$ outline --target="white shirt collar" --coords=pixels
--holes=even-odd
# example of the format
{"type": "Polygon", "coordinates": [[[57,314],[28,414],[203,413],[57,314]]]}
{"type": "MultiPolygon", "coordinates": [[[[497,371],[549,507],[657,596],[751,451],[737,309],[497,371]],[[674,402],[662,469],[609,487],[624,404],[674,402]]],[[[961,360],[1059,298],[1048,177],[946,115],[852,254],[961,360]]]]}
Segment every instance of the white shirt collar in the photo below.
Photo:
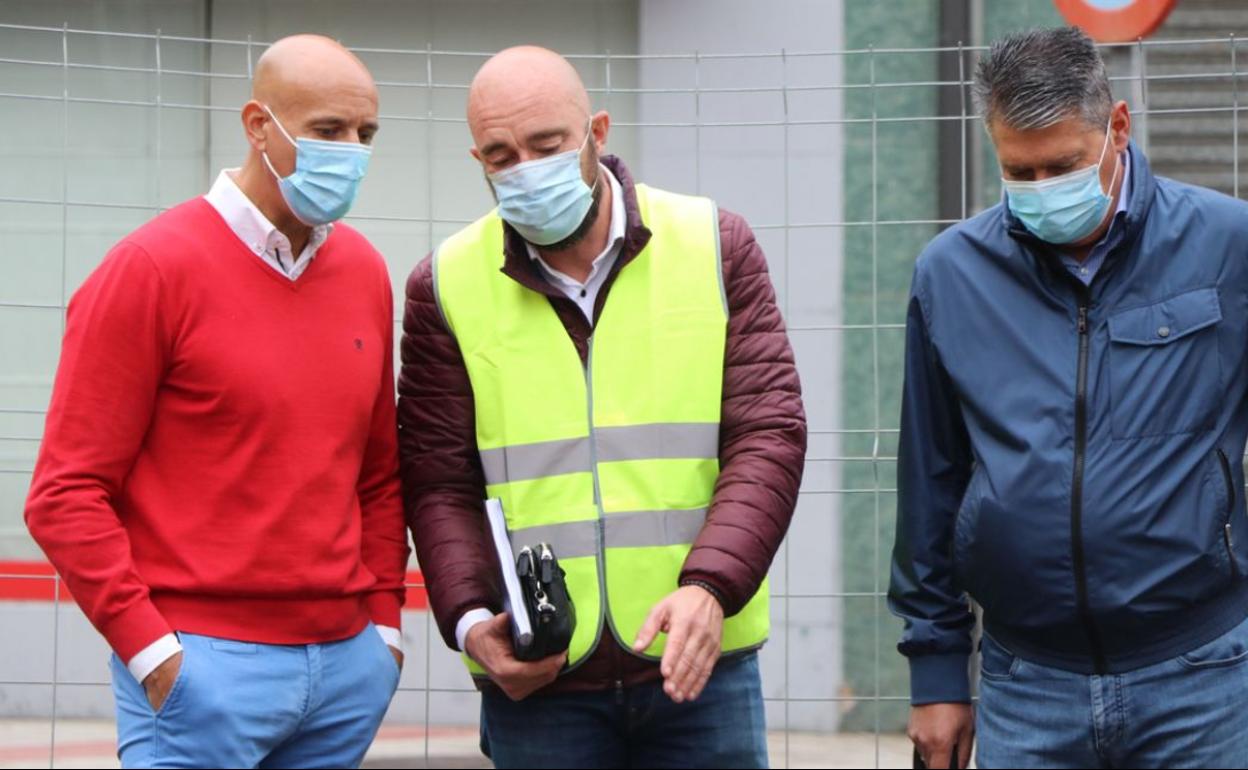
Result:
{"type": "Polygon", "coordinates": [[[1122,154],[1121,160],[1123,168],[1122,180],[1118,200],[1118,204],[1115,211],[1115,216],[1119,213],[1128,211],[1130,200],[1130,179],[1131,169],[1130,154],[1129,150],[1125,150],[1122,154]]]}
{"type": "Polygon", "coordinates": [[[297,280],[307,268],[332,231],[333,224],[320,225],[313,227],[308,243],[296,260],[289,239],[275,227],[246,195],[230,175],[239,169],[225,169],[220,172],[209,192],[203,197],[216,209],[233,232],[246,247],[274,269],[291,280],[297,280]]]}

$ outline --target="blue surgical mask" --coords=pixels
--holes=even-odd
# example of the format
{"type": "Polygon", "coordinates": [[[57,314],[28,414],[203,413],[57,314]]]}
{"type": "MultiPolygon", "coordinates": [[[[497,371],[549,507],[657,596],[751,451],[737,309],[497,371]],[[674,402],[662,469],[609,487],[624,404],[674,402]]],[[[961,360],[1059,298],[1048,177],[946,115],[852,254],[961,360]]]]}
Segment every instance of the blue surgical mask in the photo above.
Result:
{"type": "Polygon", "coordinates": [[[274,168],[266,153],[262,154],[268,168],[278,180],[281,193],[294,216],[306,225],[313,226],[325,224],[339,220],[349,211],[356,197],[360,183],[366,172],[371,155],[371,148],[361,144],[310,139],[302,137],[295,139],[286,131],[268,106],[264,107],[283,135],[296,149],[295,171],[289,176],[281,177],[274,168]]]}
{"type": "Polygon", "coordinates": [[[581,170],[581,155],[588,144],[592,131],[588,129],[586,137],[580,148],[548,157],[522,163],[487,176],[498,201],[498,214],[528,242],[538,246],[546,246],[560,242],[570,236],[583,222],[592,204],[594,190],[584,182],[581,170]]]}
{"type": "MultiPolygon", "coordinates": [[[[1033,182],[1002,179],[1010,210],[1032,234],[1049,243],[1060,245],[1081,241],[1091,235],[1104,220],[1112,201],[1112,197],[1101,188],[1099,169],[1109,145],[1110,132],[1107,126],[1105,143],[1099,160],[1095,164],[1060,176],[1033,182]]],[[[1116,159],[1114,177],[1110,184],[1111,191],[1119,169],[1116,159]]]]}

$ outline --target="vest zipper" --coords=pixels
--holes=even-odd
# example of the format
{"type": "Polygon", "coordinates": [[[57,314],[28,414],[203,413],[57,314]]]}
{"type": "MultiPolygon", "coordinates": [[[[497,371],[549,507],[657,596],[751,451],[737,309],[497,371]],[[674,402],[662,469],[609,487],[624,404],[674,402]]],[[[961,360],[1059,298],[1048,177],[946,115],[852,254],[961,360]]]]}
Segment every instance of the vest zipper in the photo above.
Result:
{"type": "Polygon", "coordinates": [[[1223,532],[1225,545],[1233,577],[1237,581],[1240,576],[1240,571],[1233,550],[1232,521],[1236,500],[1234,483],[1229,461],[1222,449],[1218,447],[1216,451],[1225,484],[1227,494],[1226,519],[1223,532]]]}
{"type": "Polygon", "coordinates": [[[1095,626],[1089,606],[1083,533],[1083,499],[1087,444],[1087,384],[1090,341],[1089,326],[1089,298],[1087,289],[1081,285],[1077,287],[1079,300],[1078,315],[1078,355],[1075,411],[1074,462],[1071,502],[1071,525],[1072,559],[1076,591],[1077,612],[1089,641],[1095,672],[1099,675],[1107,674],[1107,665],[1099,633],[1095,626]]]}

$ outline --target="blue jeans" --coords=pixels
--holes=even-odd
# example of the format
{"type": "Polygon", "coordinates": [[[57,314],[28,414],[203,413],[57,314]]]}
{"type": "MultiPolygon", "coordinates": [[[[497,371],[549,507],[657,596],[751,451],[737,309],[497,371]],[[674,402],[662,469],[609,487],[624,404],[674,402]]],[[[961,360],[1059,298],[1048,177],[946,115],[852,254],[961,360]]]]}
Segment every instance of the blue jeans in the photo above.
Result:
{"type": "Polygon", "coordinates": [[[172,767],[247,768],[357,767],[371,744],[399,681],[399,668],[388,647],[371,624],[353,638],[331,643],[294,646],[253,644],[182,633],[183,659],[175,683],[159,712],[153,712],[143,688],[114,655],[111,662],[113,691],[116,697],[119,755],[124,768],[172,767]]]}
{"type": "Polygon", "coordinates": [[[493,687],[482,693],[481,748],[498,768],[764,768],[768,766],[764,709],[757,655],[753,653],[720,660],[698,700],[677,705],[664,694],[661,681],[622,690],[532,697],[516,703],[493,687]]]}
{"type": "Polygon", "coordinates": [[[976,718],[978,735],[977,763],[980,768],[1013,767],[1044,768],[1148,767],[1155,768],[1248,768],[1248,620],[1226,635],[1175,659],[1119,675],[1083,675],[1037,665],[1019,658],[985,635],[982,645],[980,700],[976,718]]]}

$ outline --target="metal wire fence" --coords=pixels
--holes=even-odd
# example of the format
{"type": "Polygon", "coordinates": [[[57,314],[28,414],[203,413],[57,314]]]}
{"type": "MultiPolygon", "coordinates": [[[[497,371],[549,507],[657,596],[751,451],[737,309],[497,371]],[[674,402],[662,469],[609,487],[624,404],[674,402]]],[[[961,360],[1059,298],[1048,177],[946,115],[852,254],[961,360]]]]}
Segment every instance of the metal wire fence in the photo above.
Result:
{"type": "MultiPolygon", "coordinates": [[[[811,448],[799,515],[824,522],[796,546],[790,537],[773,570],[773,618],[777,629],[764,668],[774,762],[785,767],[806,764],[897,764],[909,759],[897,730],[907,702],[903,664],[891,649],[897,627],[884,608],[893,505],[902,322],[910,268],[921,244],[940,229],[999,199],[994,161],[968,99],[968,79],[982,47],[943,47],[650,55],[600,53],[569,56],[587,77],[594,101],[620,114],[615,126],[635,132],[675,129],[692,135],[694,189],[713,196],[703,137],[720,129],[775,129],[772,153],[782,168],[781,217],[753,216],[749,202],[741,207],[765,242],[811,403],[830,398],[840,402],[825,421],[811,420],[811,448]],[[844,206],[821,219],[792,217],[791,178],[802,173],[797,136],[825,130],[844,160],[844,206]],[[831,265],[837,274],[826,295],[827,313],[799,313],[791,303],[802,284],[831,265]],[[724,62],[767,64],[776,82],[761,85],[718,84],[708,71],[724,62]],[[713,115],[707,100],[774,98],[779,105],[758,117],[726,119],[713,115]],[[803,681],[814,628],[819,645],[839,648],[839,666],[812,686],[803,681]],[[640,66],[657,63],[687,68],[689,82],[652,84],[638,74],[640,66]],[[637,101],[660,98],[691,101],[686,117],[652,117],[637,101]],[[836,60],[844,75],[824,81],[791,77],[795,67],[836,60]],[[839,98],[837,113],[805,118],[798,100],[829,95],[839,98]],[[830,555],[821,565],[791,558],[795,546],[830,555]],[[916,145],[932,168],[896,165],[916,145]],[[953,78],[934,77],[941,58],[957,61],[953,78]],[[836,236],[817,248],[805,234],[836,236]],[[956,178],[952,203],[939,182],[956,178]],[[813,569],[831,573],[812,581],[797,574],[813,569]],[[810,389],[811,381],[834,383],[831,392],[810,389]]],[[[0,718],[27,717],[0,738],[47,733],[46,750],[0,756],[0,762],[58,765],[82,756],[82,743],[66,744],[64,728],[96,707],[76,705],[68,718],[64,704],[87,689],[109,698],[103,666],[80,665],[73,658],[103,649],[82,640],[90,634],[53,571],[40,566],[20,524],[21,505],[37,448],[67,299],[113,238],[210,182],[213,170],[238,159],[238,140],[221,140],[246,93],[263,42],[0,24],[0,115],[42,120],[53,137],[27,162],[25,174],[0,184],[0,235],[18,246],[19,258],[0,262],[0,342],[0,545],[0,619],[0,660],[0,718]],[[75,138],[94,106],[113,116],[85,130],[123,132],[141,123],[148,131],[109,172],[137,169],[142,185],[114,174],[111,181],[139,194],[114,194],[108,184],[78,183],[73,165],[90,158],[75,138]],[[50,624],[46,668],[22,664],[35,621],[50,624]],[[3,710],[18,701],[15,687],[44,691],[34,707],[3,710]],[[8,611],[21,601],[52,607],[39,616],[8,611]],[[131,95],[117,94],[123,80],[138,83],[131,95]]],[[[1157,41],[1106,47],[1116,91],[1130,100],[1140,142],[1163,172],[1240,193],[1238,40],[1233,36],[1157,41]]],[[[437,180],[458,174],[480,185],[472,167],[447,165],[434,130],[444,124],[465,135],[462,103],[471,72],[490,52],[442,50],[356,48],[365,61],[398,61],[378,76],[383,95],[382,125],[412,125],[407,152],[426,173],[410,182],[415,203],[361,208],[349,218],[371,236],[403,246],[389,257],[397,285],[423,251],[474,217],[484,198],[455,192],[456,206],[439,210],[437,180]]],[[[416,611],[406,619],[409,660],[389,729],[407,757],[445,758],[448,734],[471,749],[471,735],[438,731],[459,713],[471,729],[473,689],[444,650],[426,612],[416,611]]],[[[418,600],[423,587],[417,578],[409,587],[418,600]]]]}

